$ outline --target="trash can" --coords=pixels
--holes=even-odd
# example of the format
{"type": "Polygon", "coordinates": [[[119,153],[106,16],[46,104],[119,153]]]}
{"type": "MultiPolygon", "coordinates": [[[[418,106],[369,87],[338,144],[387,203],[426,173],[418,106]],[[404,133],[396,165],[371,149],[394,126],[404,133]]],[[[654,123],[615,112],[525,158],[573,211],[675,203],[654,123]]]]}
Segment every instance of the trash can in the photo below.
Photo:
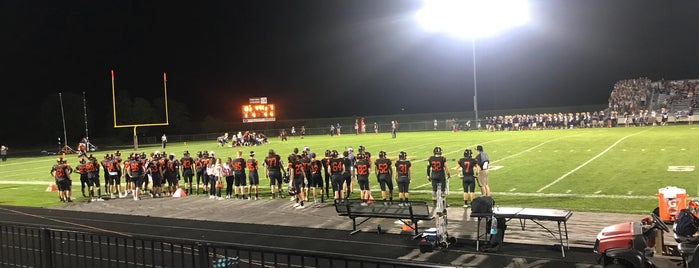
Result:
{"type": "Polygon", "coordinates": [[[660,188],[658,193],[659,211],[659,216],[661,220],[669,222],[674,222],[679,211],[686,208],[686,190],[672,186],[668,186],[664,188],[660,188]]]}

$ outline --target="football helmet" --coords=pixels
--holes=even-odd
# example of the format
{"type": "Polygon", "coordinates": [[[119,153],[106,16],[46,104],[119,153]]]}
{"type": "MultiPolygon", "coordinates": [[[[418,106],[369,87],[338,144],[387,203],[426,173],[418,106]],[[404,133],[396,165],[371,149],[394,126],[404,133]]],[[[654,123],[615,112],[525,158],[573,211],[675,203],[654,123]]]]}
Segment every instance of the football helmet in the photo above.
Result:
{"type": "Polygon", "coordinates": [[[472,150],[470,149],[466,149],[464,152],[464,157],[469,158],[473,157],[472,156],[472,150]]]}
{"type": "Polygon", "coordinates": [[[402,150],[399,154],[399,159],[402,160],[406,160],[407,156],[407,153],[403,151],[402,150]]]}
{"type": "Polygon", "coordinates": [[[326,150],[325,152],[325,156],[328,157],[332,156],[331,155],[331,151],[330,150],[326,150]]]}
{"type": "Polygon", "coordinates": [[[442,148],[438,146],[433,149],[433,153],[436,155],[441,155],[442,153],[442,148]]]}
{"type": "Polygon", "coordinates": [[[386,156],[386,152],[384,151],[380,151],[379,154],[379,158],[385,158],[386,156]]]}
{"type": "Polygon", "coordinates": [[[331,157],[335,158],[338,157],[338,151],[336,150],[332,150],[331,153],[331,157]]]}

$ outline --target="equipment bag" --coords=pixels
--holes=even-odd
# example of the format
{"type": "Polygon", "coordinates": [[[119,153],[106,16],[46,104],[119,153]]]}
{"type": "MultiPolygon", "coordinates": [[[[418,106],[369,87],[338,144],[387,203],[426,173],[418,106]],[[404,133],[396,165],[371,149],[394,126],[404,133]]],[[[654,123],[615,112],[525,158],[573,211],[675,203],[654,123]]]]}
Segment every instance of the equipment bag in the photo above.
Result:
{"type": "Polygon", "coordinates": [[[697,220],[694,216],[689,209],[681,209],[678,214],[675,222],[674,231],[677,235],[684,236],[691,236],[696,233],[698,229],[697,225],[697,220]]]}
{"type": "MultiPolygon", "coordinates": [[[[498,252],[500,247],[504,241],[504,237],[507,227],[505,218],[497,218],[497,231],[495,234],[491,234],[487,245],[483,249],[483,251],[488,252],[498,252]]],[[[490,226],[490,219],[488,222],[487,226],[490,226]]]]}
{"type": "Polygon", "coordinates": [[[472,213],[491,213],[493,212],[494,200],[489,196],[479,196],[472,200],[472,210],[471,208],[472,213]]]}

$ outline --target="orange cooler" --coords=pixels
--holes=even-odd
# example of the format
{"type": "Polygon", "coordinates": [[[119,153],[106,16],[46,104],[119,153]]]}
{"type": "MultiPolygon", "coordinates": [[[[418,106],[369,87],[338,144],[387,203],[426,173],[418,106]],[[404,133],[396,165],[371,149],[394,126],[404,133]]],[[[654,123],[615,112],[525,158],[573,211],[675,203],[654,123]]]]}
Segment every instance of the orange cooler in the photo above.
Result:
{"type": "Polygon", "coordinates": [[[672,186],[669,186],[664,188],[660,188],[658,194],[658,198],[659,216],[661,220],[669,222],[674,222],[679,211],[686,208],[686,190],[672,186]]]}

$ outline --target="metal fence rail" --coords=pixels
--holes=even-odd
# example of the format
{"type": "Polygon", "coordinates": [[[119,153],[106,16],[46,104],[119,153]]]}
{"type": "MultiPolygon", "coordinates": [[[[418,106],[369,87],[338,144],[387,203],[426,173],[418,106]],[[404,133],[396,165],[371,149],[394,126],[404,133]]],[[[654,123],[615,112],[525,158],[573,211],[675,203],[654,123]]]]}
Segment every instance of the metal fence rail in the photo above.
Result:
{"type": "Polygon", "coordinates": [[[235,267],[388,267],[440,267],[435,265],[367,257],[352,256],[319,252],[257,246],[240,244],[216,243],[157,237],[135,236],[124,236],[108,233],[89,232],[7,224],[0,222],[0,267],[79,267],[169,267],[173,268],[186,267],[216,268],[235,267]]]}

